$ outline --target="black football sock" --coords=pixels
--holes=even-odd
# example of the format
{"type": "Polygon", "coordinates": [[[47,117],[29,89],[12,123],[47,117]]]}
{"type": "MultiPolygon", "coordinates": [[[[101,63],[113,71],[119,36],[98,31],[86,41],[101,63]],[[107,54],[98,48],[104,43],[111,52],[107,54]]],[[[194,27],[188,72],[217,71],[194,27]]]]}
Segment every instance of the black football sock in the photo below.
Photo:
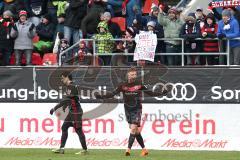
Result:
{"type": "Polygon", "coordinates": [[[130,134],[128,144],[128,148],[131,149],[133,144],[135,140],[136,135],[134,134],[130,134]]]}
{"type": "Polygon", "coordinates": [[[138,143],[139,143],[142,148],[145,148],[144,141],[141,135],[141,133],[137,133],[136,135],[136,139],[138,143]]]}
{"type": "Polygon", "coordinates": [[[62,134],[61,139],[61,143],[60,148],[64,148],[68,137],[68,131],[63,131],[62,134]]]}
{"type": "Polygon", "coordinates": [[[81,144],[83,149],[86,150],[87,150],[86,139],[84,134],[82,130],[82,128],[78,128],[76,132],[77,133],[81,144]]]}

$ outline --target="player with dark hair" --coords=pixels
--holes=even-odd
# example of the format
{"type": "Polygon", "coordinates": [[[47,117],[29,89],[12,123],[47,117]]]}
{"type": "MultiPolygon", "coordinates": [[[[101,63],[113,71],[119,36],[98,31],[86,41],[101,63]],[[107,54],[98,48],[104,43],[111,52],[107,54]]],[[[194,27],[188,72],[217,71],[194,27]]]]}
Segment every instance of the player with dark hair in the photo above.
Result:
{"type": "Polygon", "coordinates": [[[130,156],[130,151],[135,140],[135,138],[142,148],[141,156],[147,156],[148,152],[146,148],[145,149],[144,141],[141,134],[139,129],[141,121],[142,109],[142,104],[141,100],[142,96],[142,92],[143,92],[152,97],[155,96],[165,95],[170,91],[167,89],[162,90],[164,91],[157,92],[153,92],[147,89],[147,87],[140,82],[142,81],[137,80],[137,69],[132,67],[128,70],[127,75],[127,82],[124,82],[118,85],[118,87],[112,92],[107,92],[105,95],[97,93],[96,92],[95,97],[99,99],[111,98],[120,93],[121,91],[123,94],[124,106],[126,119],[129,124],[130,132],[130,134],[128,142],[128,147],[125,153],[126,156],[130,156]]]}
{"type": "Polygon", "coordinates": [[[56,110],[62,107],[62,108],[65,113],[65,111],[68,106],[69,111],[68,115],[67,115],[61,128],[62,132],[61,140],[61,144],[59,149],[53,150],[54,153],[57,153],[64,154],[64,149],[68,136],[68,128],[73,126],[78,136],[83,149],[83,150],[75,154],[86,154],[88,153],[87,148],[85,137],[85,136],[82,129],[82,119],[83,111],[79,102],[78,91],[78,86],[73,85],[72,76],[68,72],[64,72],[61,76],[61,80],[65,86],[66,88],[66,98],[65,98],[58,104],[53,108],[50,111],[51,116],[56,110]]]}

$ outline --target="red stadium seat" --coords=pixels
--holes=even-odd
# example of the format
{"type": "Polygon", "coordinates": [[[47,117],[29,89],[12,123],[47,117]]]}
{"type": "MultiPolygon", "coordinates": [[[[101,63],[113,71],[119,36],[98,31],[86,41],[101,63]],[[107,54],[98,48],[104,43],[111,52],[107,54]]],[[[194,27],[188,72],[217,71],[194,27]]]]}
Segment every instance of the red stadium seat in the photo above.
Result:
{"type": "Polygon", "coordinates": [[[57,63],[57,54],[51,53],[45,53],[43,57],[43,64],[49,64],[50,61],[50,65],[56,65],[57,63]]]}
{"type": "Polygon", "coordinates": [[[143,10],[142,10],[144,14],[146,14],[150,13],[151,9],[152,3],[156,4],[158,6],[159,3],[158,0],[146,0],[143,7],[143,10]]]}
{"type": "Polygon", "coordinates": [[[117,23],[119,25],[122,32],[126,31],[126,19],[122,17],[114,17],[110,20],[113,22],[117,23]]]}
{"type": "Polygon", "coordinates": [[[39,53],[32,53],[32,64],[35,65],[42,65],[42,59],[39,53]]]}

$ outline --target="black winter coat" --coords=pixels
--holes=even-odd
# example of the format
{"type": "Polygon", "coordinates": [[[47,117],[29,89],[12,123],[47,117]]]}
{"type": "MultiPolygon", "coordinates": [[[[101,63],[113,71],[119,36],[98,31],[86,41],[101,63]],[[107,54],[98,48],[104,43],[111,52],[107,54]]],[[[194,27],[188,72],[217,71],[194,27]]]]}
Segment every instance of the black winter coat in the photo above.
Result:
{"type": "Polygon", "coordinates": [[[38,35],[40,39],[40,40],[47,41],[53,41],[53,37],[55,32],[55,27],[53,23],[43,24],[45,23],[40,23],[36,28],[36,32],[38,35]]]}

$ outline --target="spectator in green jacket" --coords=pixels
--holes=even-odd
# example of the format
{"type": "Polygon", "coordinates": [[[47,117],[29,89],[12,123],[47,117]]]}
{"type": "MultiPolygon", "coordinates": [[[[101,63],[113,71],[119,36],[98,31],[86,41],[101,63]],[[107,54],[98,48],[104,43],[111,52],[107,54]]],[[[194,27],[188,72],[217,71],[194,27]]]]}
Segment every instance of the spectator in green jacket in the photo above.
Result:
{"type": "MultiPolygon", "coordinates": [[[[163,26],[165,38],[178,38],[179,36],[180,30],[183,23],[177,16],[178,12],[176,8],[172,8],[168,10],[168,14],[166,15],[164,15],[164,13],[162,9],[160,7],[160,11],[158,15],[158,22],[163,26]]],[[[181,41],[173,40],[165,41],[166,45],[166,52],[169,53],[180,53],[181,51],[181,41]]],[[[181,61],[181,57],[180,56],[172,55],[171,56],[167,56],[167,63],[162,60],[162,64],[163,63],[170,65],[179,65],[181,61]]]]}
{"type": "Polygon", "coordinates": [[[99,56],[103,59],[104,65],[108,65],[110,64],[112,49],[113,51],[114,41],[110,40],[114,38],[113,37],[110,32],[109,32],[107,23],[104,21],[103,21],[99,23],[97,28],[98,32],[99,33],[95,35],[94,38],[96,41],[96,52],[98,55],[102,55],[103,56],[99,56]],[[109,53],[109,57],[108,55],[109,53]]]}

